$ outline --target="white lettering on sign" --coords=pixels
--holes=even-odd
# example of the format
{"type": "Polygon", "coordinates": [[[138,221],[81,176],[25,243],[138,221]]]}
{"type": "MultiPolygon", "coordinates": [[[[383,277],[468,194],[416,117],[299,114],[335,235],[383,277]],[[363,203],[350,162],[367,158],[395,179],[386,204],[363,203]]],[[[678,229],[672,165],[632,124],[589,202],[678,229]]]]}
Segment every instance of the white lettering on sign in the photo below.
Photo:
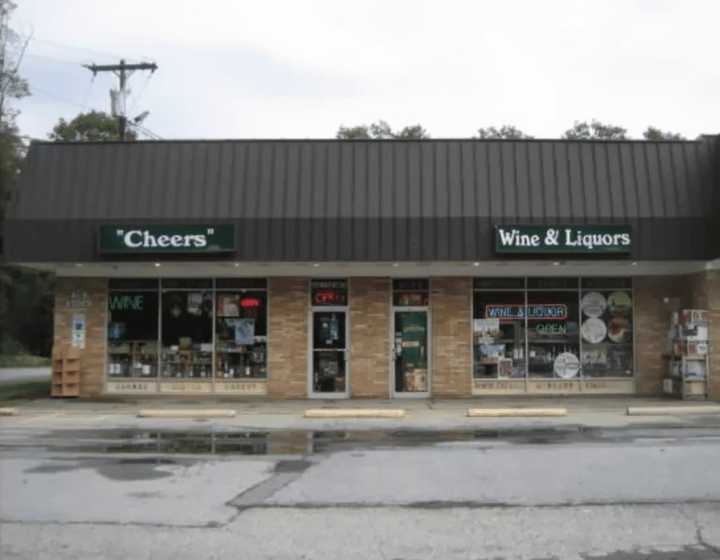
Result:
{"type": "Polygon", "coordinates": [[[632,243],[631,234],[627,231],[619,231],[612,226],[608,226],[603,230],[602,226],[590,226],[586,229],[569,227],[520,226],[514,227],[505,227],[497,226],[496,231],[496,241],[499,248],[524,249],[538,249],[551,251],[555,249],[576,249],[582,251],[589,251],[607,249],[618,250],[629,249],[632,243]]]}
{"type": "Polygon", "coordinates": [[[535,234],[536,235],[521,234],[519,230],[513,229],[509,231],[499,228],[498,232],[500,236],[502,244],[508,246],[531,247],[540,247],[540,236],[535,234]]]}
{"type": "MultiPolygon", "coordinates": [[[[152,248],[161,247],[165,248],[169,247],[176,248],[202,248],[208,245],[207,236],[202,234],[192,235],[164,235],[155,236],[146,230],[117,230],[117,234],[122,237],[123,243],[129,248],[152,248]]],[[[212,235],[212,229],[208,232],[212,235]]]]}
{"type": "Polygon", "coordinates": [[[569,247],[584,247],[591,250],[597,247],[618,246],[623,247],[631,245],[631,239],[629,233],[613,234],[606,233],[604,234],[585,234],[580,230],[565,229],[565,245],[569,247]]]}

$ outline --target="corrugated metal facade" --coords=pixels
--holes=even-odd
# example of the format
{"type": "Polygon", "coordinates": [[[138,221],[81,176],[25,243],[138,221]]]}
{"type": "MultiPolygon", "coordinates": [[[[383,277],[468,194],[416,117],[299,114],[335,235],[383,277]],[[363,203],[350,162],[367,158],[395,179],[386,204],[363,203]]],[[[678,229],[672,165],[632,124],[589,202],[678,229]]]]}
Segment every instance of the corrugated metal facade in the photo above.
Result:
{"type": "Polygon", "coordinates": [[[465,260],[493,258],[492,227],[504,223],[631,224],[634,234],[633,259],[698,259],[719,257],[718,242],[720,145],[716,138],[698,142],[425,140],[419,141],[175,141],[93,144],[34,143],[31,147],[6,227],[6,250],[8,261],[94,260],[97,225],[104,223],[236,223],[238,252],[232,259],[261,260],[465,260]]]}

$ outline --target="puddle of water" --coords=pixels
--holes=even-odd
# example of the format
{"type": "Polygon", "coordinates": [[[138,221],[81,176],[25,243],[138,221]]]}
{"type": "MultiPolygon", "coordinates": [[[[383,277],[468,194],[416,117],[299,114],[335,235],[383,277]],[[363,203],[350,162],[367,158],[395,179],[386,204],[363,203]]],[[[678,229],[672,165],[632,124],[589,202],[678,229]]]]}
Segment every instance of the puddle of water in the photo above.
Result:
{"type": "MultiPolygon", "coordinates": [[[[649,431],[636,428],[621,430],[596,429],[576,426],[564,426],[556,428],[451,430],[441,431],[409,430],[315,431],[294,430],[278,431],[153,431],[122,429],[92,430],[59,430],[46,434],[35,436],[37,443],[31,437],[20,442],[0,444],[0,449],[27,447],[40,447],[60,452],[137,454],[246,455],[306,455],[336,451],[387,448],[427,447],[457,443],[502,442],[513,445],[527,445],[567,444],[578,442],[658,441],[678,435],[667,429],[649,431]]],[[[717,436],[706,431],[700,437],[717,436]]]]}

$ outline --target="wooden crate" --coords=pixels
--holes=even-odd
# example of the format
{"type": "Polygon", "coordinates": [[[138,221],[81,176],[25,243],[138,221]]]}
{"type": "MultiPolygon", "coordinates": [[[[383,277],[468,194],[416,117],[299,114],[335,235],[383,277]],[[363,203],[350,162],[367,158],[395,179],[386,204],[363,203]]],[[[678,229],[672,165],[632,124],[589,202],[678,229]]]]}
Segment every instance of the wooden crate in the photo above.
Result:
{"type": "Polygon", "coordinates": [[[51,394],[52,397],[79,397],[80,373],[80,358],[78,349],[70,347],[53,353],[52,363],[51,394]]]}

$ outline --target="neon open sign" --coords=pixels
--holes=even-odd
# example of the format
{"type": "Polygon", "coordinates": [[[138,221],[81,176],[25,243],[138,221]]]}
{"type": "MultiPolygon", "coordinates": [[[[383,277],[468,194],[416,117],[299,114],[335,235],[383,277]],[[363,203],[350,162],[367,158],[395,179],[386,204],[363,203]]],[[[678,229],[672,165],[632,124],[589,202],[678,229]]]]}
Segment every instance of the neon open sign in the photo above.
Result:
{"type": "Polygon", "coordinates": [[[520,304],[489,304],[485,306],[485,317],[509,321],[514,320],[523,320],[527,317],[528,320],[562,321],[567,319],[568,312],[566,304],[532,304],[528,305],[520,304]]]}

